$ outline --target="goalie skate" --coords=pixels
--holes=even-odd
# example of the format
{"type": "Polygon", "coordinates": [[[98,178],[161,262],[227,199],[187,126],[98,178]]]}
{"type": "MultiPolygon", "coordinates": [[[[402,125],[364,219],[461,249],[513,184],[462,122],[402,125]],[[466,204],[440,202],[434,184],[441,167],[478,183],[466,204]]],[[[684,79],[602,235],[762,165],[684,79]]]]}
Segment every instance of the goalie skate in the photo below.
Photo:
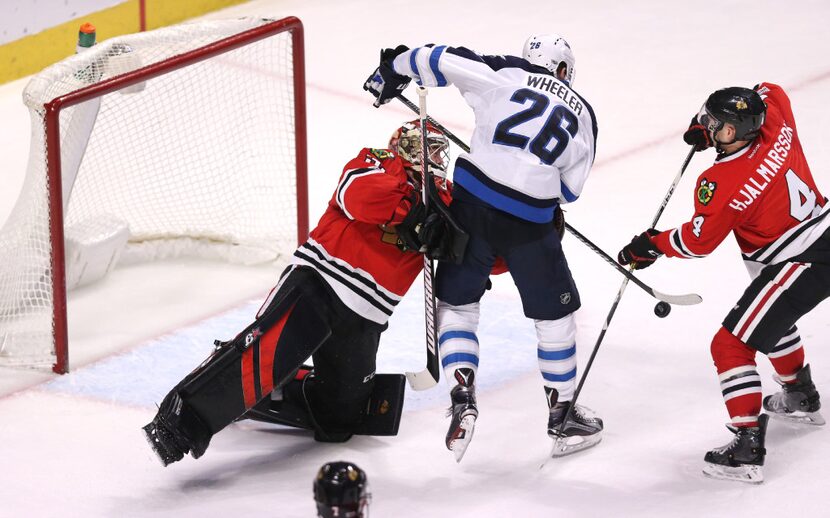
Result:
{"type": "Polygon", "coordinates": [[[447,414],[452,417],[446,438],[446,447],[453,452],[456,462],[461,461],[472,439],[476,420],[478,415],[473,384],[474,373],[469,372],[459,375],[459,371],[471,371],[463,368],[456,371],[456,379],[462,381],[452,389],[451,394],[452,405],[447,414]]]}
{"type": "Polygon", "coordinates": [[[601,419],[588,414],[589,410],[577,404],[564,427],[562,425],[571,403],[562,401],[551,408],[548,424],[548,434],[553,440],[550,456],[554,458],[569,455],[593,447],[601,441],[602,437],[603,423],[601,419]]]}
{"type": "Polygon", "coordinates": [[[732,441],[723,447],[714,449],[706,453],[704,460],[703,474],[711,478],[736,481],[754,484],[760,484],[764,480],[762,468],[766,452],[764,446],[768,417],[765,413],[758,417],[758,427],[738,428],[726,425],[735,435],[732,441]]]}
{"type": "Polygon", "coordinates": [[[821,406],[818,392],[811,379],[810,366],[806,364],[796,375],[796,382],[791,384],[784,383],[776,377],[776,381],[781,385],[782,390],[775,394],[764,398],[763,406],[770,416],[779,420],[795,423],[819,426],[825,424],[825,420],[819,411],[821,406]]]}

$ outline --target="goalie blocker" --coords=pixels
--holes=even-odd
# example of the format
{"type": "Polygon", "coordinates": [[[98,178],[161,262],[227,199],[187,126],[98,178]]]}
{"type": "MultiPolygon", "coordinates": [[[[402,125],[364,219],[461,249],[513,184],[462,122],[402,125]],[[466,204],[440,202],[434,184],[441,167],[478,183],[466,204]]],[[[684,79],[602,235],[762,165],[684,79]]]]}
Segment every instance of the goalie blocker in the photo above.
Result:
{"type": "MultiPolygon", "coordinates": [[[[206,450],[212,436],[263,401],[267,403],[273,390],[290,383],[306,360],[312,355],[315,366],[315,383],[307,383],[302,400],[309,411],[302,427],[315,429],[315,439],[323,441],[345,441],[355,433],[368,433],[364,418],[375,384],[375,359],[380,333],[387,327],[359,317],[341,302],[313,267],[291,266],[258,313],[256,320],[229,342],[217,342],[217,349],[206,361],[181,381],[163,400],[153,421],[143,428],[148,441],[165,466],[182,458],[186,453],[198,459],[206,450]]],[[[384,424],[384,431],[397,433],[403,389],[398,396],[390,398],[394,412],[387,412],[395,422],[384,424]]]]}

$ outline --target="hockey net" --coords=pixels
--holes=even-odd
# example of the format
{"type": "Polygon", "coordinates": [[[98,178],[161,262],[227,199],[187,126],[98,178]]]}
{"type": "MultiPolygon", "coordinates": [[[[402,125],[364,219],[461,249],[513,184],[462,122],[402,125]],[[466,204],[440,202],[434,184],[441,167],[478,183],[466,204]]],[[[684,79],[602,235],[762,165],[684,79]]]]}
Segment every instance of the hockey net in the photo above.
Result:
{"type": "Polygon", "coordinates": [[[207,257],[247,264],[277,261],[307,235],[305,108],[302,25],[295,17],[282,20],[244,19],[191,23],[109,39],[46,69],[31,80],[23,93],[33,121],[29,162],[21,194],[0,234],[0,364],[39,366],[52,364],[55,372],[66,372],[68,365],[66,290],[97,281],[118,264],[186,256],[207,257]]]}

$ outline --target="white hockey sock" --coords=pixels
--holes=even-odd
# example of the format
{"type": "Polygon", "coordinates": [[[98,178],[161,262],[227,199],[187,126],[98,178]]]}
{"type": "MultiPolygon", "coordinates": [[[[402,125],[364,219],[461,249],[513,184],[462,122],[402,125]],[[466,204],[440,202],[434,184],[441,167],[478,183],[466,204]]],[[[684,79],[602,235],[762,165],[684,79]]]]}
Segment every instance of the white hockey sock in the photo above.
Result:
{"type": "Polygon", "coordinates": [[[535,320],[537,335],[539,341],[537,352],[539,365],[545,386],[557,390],[559,395],[558,401],[571,401],[575,390],[576,372],[576,346],[575,341],[576,327],[574,318],[572,314],[557,320],[535,320]]]}
{"type": "Polygon", "coordinates": [[[479,362],[479,344],[476,334],[479,318],[479,303],[473,303],[461,306],[454,306],[438,300],[437,308],[439,353],[446,378],[451,389],[454,385],[455,371],[459,368],[470,368],[476,374],[479,362]]]}

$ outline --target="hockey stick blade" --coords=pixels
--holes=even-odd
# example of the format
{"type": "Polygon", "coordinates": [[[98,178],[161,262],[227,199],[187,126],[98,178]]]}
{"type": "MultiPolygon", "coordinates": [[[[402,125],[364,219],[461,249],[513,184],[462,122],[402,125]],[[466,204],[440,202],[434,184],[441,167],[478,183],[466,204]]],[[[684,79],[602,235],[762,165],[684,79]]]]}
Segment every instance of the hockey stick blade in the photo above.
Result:
{"type": "Polygon", "coordinates": [[[417,391],[421,391],[429,389],[437,385],[438,381],[433,376],[429,369],[424,369],[423,371],[417,372],[406,372],[405,374],[411,388],[417,391]]]}
{"type": "Polygon", "coordinates": [[[684,306],[695,305],[701,303],[703,299],[700,295],[696,294],[671,295],[662,293],[652,289],[651,292],[652,296],[657,299],[673,305],[679,305],[684,306]]]}
{"type": "Polygon", "coordinates": [[[628,270],[619,265],[616,261],[592,242],[566,222],[565,226],[568,232],[593,251],[605,261],[632,282],[656,299],[672,304],[679,305],[693,305],[701,303],[703,299],[700,295],[696,294],[670,295],[659,292],[641,281],[628,270]]]}

